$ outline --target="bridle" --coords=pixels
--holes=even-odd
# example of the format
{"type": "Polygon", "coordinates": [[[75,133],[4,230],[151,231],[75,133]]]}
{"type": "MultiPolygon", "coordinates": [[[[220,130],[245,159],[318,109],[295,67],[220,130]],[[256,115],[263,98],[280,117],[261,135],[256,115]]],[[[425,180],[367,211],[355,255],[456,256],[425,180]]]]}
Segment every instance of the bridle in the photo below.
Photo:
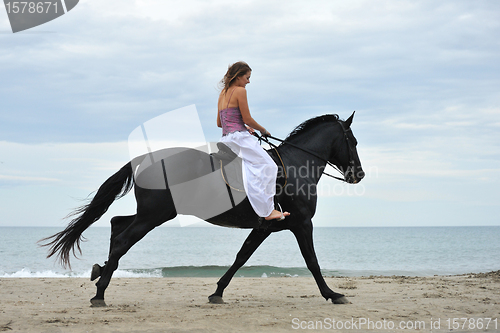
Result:
{"type": "MultiPolygon", "coordinates": [[[[325,162],[344,176],[350,172],[354,175],[354,169],[355,161],[354,163],[353,153],[347,133],[351,131],[350,127],[346,129],[340,120],[337,120],[343,131],[344,137],[346,141],[348,147],[349,159],[349,165],[347,168],[346,173],[342,173],[342,172],[335,164],[313,152],[309,150],[287,141],[268,135],[259,135],[255,132],[252,134],[259,139],[259,143],[263,141],[270,145],[276,152],[283,165],[284,170],[285,168],[283,162],[277,150],[277,146],[270,142],[269,138],[291,146],[307,153],[316,157],[325,162]]],[[[330,177],[341,181],[346,182],[345,178],[336,177],[323,171],[323,174],[330,177]]],[[[336,161],[337,152],[332,158],[336,161]]],[[[285,172],[285,178],[286,176],[286,170],[285,172]]]]}

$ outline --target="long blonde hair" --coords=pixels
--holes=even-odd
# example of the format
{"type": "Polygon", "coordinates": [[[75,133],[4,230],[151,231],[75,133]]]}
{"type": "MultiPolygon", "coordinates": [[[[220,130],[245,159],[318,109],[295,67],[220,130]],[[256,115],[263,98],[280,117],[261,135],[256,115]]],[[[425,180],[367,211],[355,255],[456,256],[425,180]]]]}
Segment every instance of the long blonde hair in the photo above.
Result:
{"type": "Polygon", "coordinates": [[[229,66],[227,71],[223,78],[219,83],[219,85],[221,88],[221,92],[225,94],[232,83],[238,78],[246,74],[252,70],[248,64],[242,61],[239,61],[229,66]]]}

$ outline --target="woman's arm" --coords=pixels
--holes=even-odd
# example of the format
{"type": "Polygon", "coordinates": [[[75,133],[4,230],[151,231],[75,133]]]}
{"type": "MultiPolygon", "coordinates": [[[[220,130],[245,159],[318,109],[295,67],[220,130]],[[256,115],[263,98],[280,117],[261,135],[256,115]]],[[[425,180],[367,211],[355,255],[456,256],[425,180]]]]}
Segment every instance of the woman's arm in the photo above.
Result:
{"type": "Polygon", "coordinates": [[[222,127],[222,125],[220,119],[220,112],[218,109],[217,114],[217,125],[218,127],[222,127]]]}
{"type": "Polygon", "coordinates": [[[220,95],[218,100],[217,107],[218,111],[217,112],[217,125],[218,127],[222,127],[222,125],[220,119],[220,112],[219,108],[221,97],[221,95],[220,95]]]}
{"type": "Polygon", "coordinates": [[[241,88],[237,88],[234,94],[237,100],[238,104],[244,123],[250,127],[259,131],[263,134],[271,134],[267,130],[253,119],[250,112],[248,105],[246,89],[242,87],[241,88]]]}

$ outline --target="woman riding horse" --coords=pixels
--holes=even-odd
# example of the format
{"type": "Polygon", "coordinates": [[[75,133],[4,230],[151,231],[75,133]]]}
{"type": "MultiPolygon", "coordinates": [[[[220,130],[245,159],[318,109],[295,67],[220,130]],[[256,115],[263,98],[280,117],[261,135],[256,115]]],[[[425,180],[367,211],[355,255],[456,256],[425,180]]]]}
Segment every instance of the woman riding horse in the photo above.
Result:
{"type": "Polygon", "coordinates": [[[252,207],[258,216],[263,217],[267,220],[278,219],[283,220],[291,213],[277,211],[274,207],[274,197],[276,193],[276,178],[278,169],[276,164],[266,151],[258,144],[251,134],[256,130],[260,131],[262,135],[271,135],[265,128],[252,118],[248,105],[245,86],[250,83],[251,69],[245,62],[238,62],[231,65],[221,82],[223,88],[219,96],[218,103],[217,126],[222,127],[223,135],[220,141],[225,144],[243,160],[244,179],[245,191],[252,207]]]}

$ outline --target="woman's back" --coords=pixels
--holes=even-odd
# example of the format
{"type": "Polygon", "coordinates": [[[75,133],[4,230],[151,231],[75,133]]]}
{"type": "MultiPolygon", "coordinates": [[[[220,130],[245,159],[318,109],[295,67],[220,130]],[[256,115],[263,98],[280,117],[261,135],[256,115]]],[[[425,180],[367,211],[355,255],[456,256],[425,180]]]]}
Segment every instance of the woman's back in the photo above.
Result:
{"type": "Polygon", "coordinates": [[[227,108],[239,108],[238,95],[239,91],[236,90],[242,89],[245,90],[245,88],[239,87],[231,87],[231,88],[226,91],[227,92],[222,91],[219,97],[218,110],[223,110],[227,108]]]}

